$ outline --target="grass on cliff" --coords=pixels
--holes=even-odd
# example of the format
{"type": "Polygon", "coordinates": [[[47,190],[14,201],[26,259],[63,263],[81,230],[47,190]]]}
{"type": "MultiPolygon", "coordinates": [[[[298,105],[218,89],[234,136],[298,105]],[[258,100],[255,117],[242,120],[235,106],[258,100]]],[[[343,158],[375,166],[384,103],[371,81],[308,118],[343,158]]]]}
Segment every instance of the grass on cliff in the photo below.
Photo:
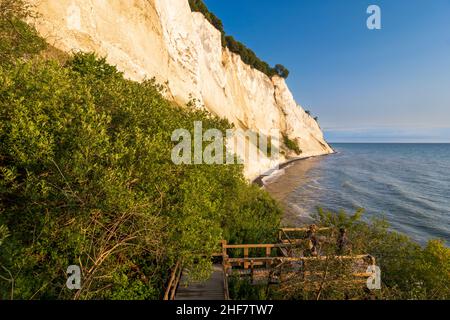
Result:
{"type": "Polygon", "coordinates": [[[63,63],[44,59],[39,54],[46,46],[35,30],[22,22],[24,6],[15,6],[20,2],[0,0],[0,7],[11,9],[0,15],[0,140],[0,299],[161,299],[171,268],[180,259],[194,277],[203,278],[208,276],[211,264],[209,256],[218,250],[219,239],[240,242],[272,242],[282,214],[276,203],[265,192],[245,182],[241,166],[220,165],[176,166],[171,162],[172,131],[179,128],[193,129],[193,121],[202,121],[204,131],[210,128],[225,129],[231,127],[228,122],[191,108],[177,108],[163,98],[157,85],[152,81],[138,83],[126,80],[118,70],[92,54],[76,54],[63,63]],[[72,292],[66,288],[66,270],[69,265],[79,265],[82,270],[82,290],[72,292]]]}
{"type": "Polygon", "coordinates": [[[302,151],[299,146],[297,142],[291,139],[286,135],[283,134],[283,144],[290,150],[294,152],[298,155],[302,155],[302,151]]]}

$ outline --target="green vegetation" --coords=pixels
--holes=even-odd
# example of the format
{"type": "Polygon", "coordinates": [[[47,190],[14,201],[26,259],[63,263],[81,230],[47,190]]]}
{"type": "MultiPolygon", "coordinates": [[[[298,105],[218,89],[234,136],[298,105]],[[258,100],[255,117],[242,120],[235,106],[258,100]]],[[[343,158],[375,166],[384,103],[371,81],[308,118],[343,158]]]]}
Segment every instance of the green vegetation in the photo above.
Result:
{"type": "Polygon", "coordinates": [[[354,215],[350,216],[343,212],[335,213],[319,209],[317,219],[322,226],[346,227],[349,233],[353,253],[369,253],[376,258],[377,265],[381,267],[382,275],[383,289],[380,293],[380,298],[389,299],[450,299],[450,249],[445,247],[444,243],[438,240],[430,240],[426,246],[422,247],[407,236],[391,231],[387,222],[379,219],[374,219],[368,223],[360,221],[364,210],[357,211],[354,215]]]}
{"type": "MultiPolygon", "coordinates": [[[[312,117],[312,115],[310,111],[308,110],[305,111],[305,112],[308,116],[312,117]]],[[[316,116],[312,118],[317,122],[318,122],[319,118],[316,116]]]]}
{"type": "Polygon", "coordinates": [[[45,46],[34,29],[20,22],[24,8],[15,1],[0,0],[1,11],[10,13],[1,15],[0,52],[2,64],[0,72],[0,299],[161,299],[170,270],[179,259],[195,278],[207,278],[211,265],[210,255],[218,250],[220,240],[225,238],[231,243],[273,241],[280,218],[281,212],[276,203],[264,192],[244,180],[241,166],[233,165],[176,166],[171,162],[172,132],[179,128],[193,129],[193,121],[202,121],[204,131],[212,128],[227,129],[231,124],[194,108],[177,108],[160,95],[160,87],[150,80],[141,84],[127,80],[112,66],[92,54],[76,54],[63,64],[52,60],[48,61],[35,55],[45,46]],[[82,290],[73,292],[66,288],[66,268],[74,264],[82,267],[82,290]],[[7,41],[14,42],[14,46],[3,46],[7,41]]]}
{"type": "Polygon", "coordinates": [[[211,12],[209,10],[202,0],[189,0],[189,4],[192,11],[194,12],[198,12],[202,13],[207,20],[218,30],[220,31],[223,37],[222,40],[223,45],[224,43],[224,39],[225,33],[223,24],[221,20],[211,12]]]}
{"type": "Polygon", "coordinates": [[[277,64],[274,69],[276,73],[276,74],[285,79],[287,79],[290,73],[288,69],[282,65],[281,64],[277,64]]]}
{"type": "Polygon", "coordinates": [[[222,21],[209,10],[202,0],[188,0],[192,11],[202,13],[205,17],[215,28],[221,32],[222,36],[222,45],[227,48],[232,52],[240,55],[243,62],[271,77],[277,75],[283,78],[287,78],[289,75],[289,70],[279,63],[274,68],[270,67],[268,63],[263,61],[250,49],[240,42],[235,40],[232,36],[226,35],[222,21]]]}
{"type": "Polygon", "coordinates": [[[229,279],[229,293],[232,300],[253,300],[251,301],[260,300],[283,300],[283,297],[279,296],[279,291],[273,286],[262,284],[258,284],[256,285],[251,283],[250,279],[242,279],[237,276],[231,276],[229,279]]]}
{"type": "MultiPolygon", "coordinates": [[[[347,254],[370,254],[376,258],[376,264],[381,268],[382,290],[368,291],[363,284],[349,286],[348,281],[354,271],[353,263],[347,263],[334,259],[330,259],[314,265],[310,262],[307,270],[326,274],[326,278],[321,277],[317,282],[305,281],[300,274],[296,277],[291,277],[289,281],[276,285],[265,285],[253,286],[246,280],[238,280],[233,277],[230,286],[230,293],[233,298],[245,300],[249,297],[255,299],[261,296],[270,299],[303,300],[329,299],[338,300],[348,299],[425,300],[450,300],[450,249],[440,240],[430,240],[424,248],[406,236],[390,230],[387,221],[377,219],[367,222],[362,221],[363,210],[358,210],[354,215],[349,215],[343,212],[336,213],[319,209],[316,219],[318,227],[331,227],[335,231],[341,228],[346,228],[350,245],[347,254]],[[311,285],[321,285],[311,290],[311,285]]],[[[337,235],[333,230],[321,244],[321,253],[328,256],[339,254],[336,244],[337,235]]]]}
{"type": "Polygon", "coordinates": [[[298,155],[299,155],[303,152],[302,151],[298,145],[298,144],[296,141],[292,140],[286,135],[283,134],[283,142],[284,144],[289,150],[293,151],[298,155]]]}
{"type": "Polygon", "coordinates": [[[20,57],[30,57],[46,48],[46,43],[43,39],[37,36],[37,32],[33,28],[29,28],[27,24],[22,20],[32,17],[32,14],[28,6],[21,0],[0,0],[0,65],[4,65],[10,63],[20,57]]]}
{"type": "MultiPolygon", "coordinates": [[[[92,54],[76,54],[63,63],[44,59],[39,54],[46,46],[35,30],[20,21],[30,13],[21,1],[0,0],[0,299],[160,299],[172,268],[179,259],[195,278],[206,278],[209,274],[212,254],[218,250],[218,241],[225,238],[230,243],[273,243],[282,212],[268,194],[243,180],[242,167],[233,165],[175,166],[169,158],[174,144],[171,140],[173,129],[193,128],[193,121],[202,120],[204,130],[211,128],[227,129],[231,124],[194,108],[179,108],[164,99],[160,93],[161,87],[153,81],[138,83],[126,80],[114,67],[92,54]],[[74,292],[66,289],[66,268],[72,264],[81,266],[83,274],[82,290],[74,292]]],[[[386,222],[377,220],[367,223],[361,222],[361,210],[352,216],[320,210],[316,219],[321,226],[346,227],[352,246],[352,253],[368,253],[375,256],[382,271],[383,287],[374,297],[382,299],[450,299],[450,250],[441,241],[431,241],[423,248],[405,236],[390,231],[386,222]]],[[[319,292],[306,291],[301,281],[290,287],[251,286],[248,282],[231,282],[230,291],[234,298],[316,299],[337,299],[373,297],[363,290],[348,291],[340,286],[324,284],[319,292]]],[[[348,266],[342,265],[330,274],[338,278],[348,272],[348,266]]]]}

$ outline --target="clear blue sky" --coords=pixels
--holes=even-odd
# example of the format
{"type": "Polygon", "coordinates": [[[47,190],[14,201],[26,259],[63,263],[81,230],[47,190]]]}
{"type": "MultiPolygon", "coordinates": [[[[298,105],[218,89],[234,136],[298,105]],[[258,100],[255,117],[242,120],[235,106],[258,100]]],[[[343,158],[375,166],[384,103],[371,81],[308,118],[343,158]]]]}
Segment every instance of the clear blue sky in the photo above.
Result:
{"type": "Polygon", "coordinates": [[[318,117],[329,141],[334,142],[450,142],[450,0],[292,0],[204,0],[209,8],[223,21],[226,32],[253,49],[259,57],[273,65],[277,63],[284,64],[291,72],[288,83],[297,101],[318,117]],[[380,5],[382,12],[382,30],[368,30],[366,26],[367,15],[366,10],[370,4],[380,5]]]}

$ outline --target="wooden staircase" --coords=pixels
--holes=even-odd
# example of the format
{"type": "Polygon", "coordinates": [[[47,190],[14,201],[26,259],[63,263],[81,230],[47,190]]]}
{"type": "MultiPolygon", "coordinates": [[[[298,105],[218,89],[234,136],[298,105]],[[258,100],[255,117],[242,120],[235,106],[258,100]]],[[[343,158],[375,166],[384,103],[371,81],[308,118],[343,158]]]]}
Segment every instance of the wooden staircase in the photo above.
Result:
{"type": "MultiPolygon", "coordinates": [[[[222,264],[214,264],[211,277],[206,282],[195,282],[189,281],[189,275],[187,271],[183,270],[182,263],[178,262],[173,270],[165,293],[164,300],[229,300],[228,283],[228,277],[232,275],[245,278],[250,278],[253,284],[269,283],[275,283],[296,275],[300,268],[304,277],[317,277],[318,273],[305,270],[306,265],[330,259],[345,261],[350,261],[354,267],[352,283],[363,285],[372,274],[365,272],[368,265],[375,265],[375,258],[369,255],[325,256],[305,257],[296,253],[296,249],[304,240],[289,237],[289,233],[307,232],[308,228],[290,228],[280,230],[279,243],[275,244],[257,244],[229,245],[226,240],[221,242],[222,252],[216,255],[222,257],[222,264]],[[243,257],[236,257],[236,251],[243,253],[243,257]],[[230,257],[229,250],[235,250],[234,256],[230,257]],[[258,253],[252,258],[249,253],[258,253]]],[[[329,228],[321,228],[318,232],[330,230],[329,228]]]]}
{"type": "Polygon", "coordinates": [[[183,285],[189,281],[188,275],[182,275],[174,300],[226,300],[226,296],[224,282],[224,277],[223,268],[221,264],[213,265],[213,272],[210,278],[205,282],[189,282],[188,286],[183,285]]]}

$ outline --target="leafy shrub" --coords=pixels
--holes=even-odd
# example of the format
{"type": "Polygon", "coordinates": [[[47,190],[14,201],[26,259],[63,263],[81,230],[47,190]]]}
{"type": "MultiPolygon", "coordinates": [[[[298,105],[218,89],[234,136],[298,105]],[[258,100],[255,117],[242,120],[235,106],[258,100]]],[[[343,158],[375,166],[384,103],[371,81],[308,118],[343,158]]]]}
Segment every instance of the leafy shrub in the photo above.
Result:
{"type": "Polygon", "coordinates": [[[318,223],[323,226],[331,226],[337,228],[344,227],[348,230],[348,234],[352,247],[353,254],[361,254],[368,253],[375,257],[377,265],[381,267],[382,277],[382,290],[377,294],[379,299],[450,299],[450,248],[446,247],[441,241],[431,240],[424,248],[406,236],[389,230],[389,224],[383,220],[375,219],[367,223],[360,220],[364,210],[360,209],[353,215],[348,215],[342,211],[338,213],[320,210],[317,217],[318,223]]]}
{"type": "Polygon", "coordinates": [[[383,220],[377,219],[367,222],[361,220],[364,210],[360,209],[350,216],[344,211],[336,212],[319,209],[315,218],[316,224],[320,227],[331,227],[330,231],[321,235],[320,253],[328,258],[315,262],[309,260],[305,270],[311,275],[307,279],[302,272],[292,274],[278,285],[262,286],[252,286],[248,280],[235,277],[230,277],[230,293],[233,298],[242,300],[263,298],[270,299],[303,300],[313,299],[330,300],[356,299],[361,300],[371,299],[394,300],[450,300],[450,249],[440,240],[430,240],[424,248],[404,235],[391,231],[387,222],[383,220]],[[346,262],[333,257],[343,254],[337,246],[338,231],[341,227],[346,229],[349,242],[347,253],[352,255],[369,254],[376,258],[376,265],[380,267],[382,284],[381,290],[370,291],[365,288],[365,284],[351,282],[356,265],[350,261],[346,262]],[[318,278],[312,277],[316,273],[318,278]]]}
{"type": "Polygon", "coordinates": [[[238,276],[232,275],[229,279],[229,295],[232,300],[267,300],[277,298],[281,301],[281,297],[276,296],[277,292],[273,290],[271,286],[262,284],[253,284],[250,279],[243,279],[238,276]]]}
{"type": "Polygon", "coordinates": [[[0,0],[0,65],[3,65],[7,63],[13,63],[17,58],[29,57],[41,51],[46,47],[46,43],[42,38],[38,37],[35,29],[26,24],[23,20],[33,16],[30,6],[21,0],[0,0]]]}
{"type": "MultiPolygon", "coordinates": [[[[196,274],[206,276],[210,255],[217,250],[218,241],[225,237],[233,242],[264,241],[270,233],[274,235],[279,222],[280,211],[275,202],[263,192],[247,184],[240,166],[175,166],[171,161],[171,133],[177,128],[193,128],[193,120],[203,120],[204,131],[212,127],[226,130],[230,125],[225,121],[214,118],[203,112],[176,108],[163,98],[152,81],[141,84],[126,80],[115,69],[91,54],[77,54],[63,68],[54,62],[23,63],[7,69],[0,69],[1,124],[0,128],[1,208],[0,224],[6,225],[12,233],[0,255],[0,264],[17,276],[16,280],[15,297],[26,298],[68,298],[71,293],[64,289],[65,269],[69,264],[82,264],[85,282],[91,286],[78,294],[76,298],[158,298],[171,265],[179,259],[196,274]]],[[[2,291],[1,296],[8,297],[10,291],[2,291]]]]}
{"type": "Polygon", "coordinates": [[[171,162],[172,132],[180,128],[193,129],[193,121],[202,121],[204,129],[215,128],[224,130],[231,127],[228,122],[192,108],[180,108],[165,100],[160,93],[161,87],[153,81],[138,83],[126,80],[118,70],[92,54],[76,54],[63,65],[55,61],[45,61],[32,56],[45,46],[30,44],[46,44],[32,28],[21,21],[23,7],[10,6],[19,2],[1,1],[2,8],[12,8],[1,13],[25,30],[28,36],[9,37],[10,33],[1,31],[2,42],[14,43],[14,50],[7,46],[2,47],[2,63],[0,67],[0,200],[0,299],[43,299],[159,299],[172,267],[179,259],[194,277],[207,277],[211,262],[208,257],[217,250],[219,240],[227,237],[239,243],[248,240],[263,241],[274,234],[280,219],[280,209],[265,193],[249,185],[242,176],[242,167],[237,165],[223,166],[176,166],[171,162]],[[65,287],[67,267],[73,264],[82,266],[82,290],[75,293],[65,287]]]}
{"type": "Polygon", "coordinates": [[[0,247],[6,239],[10,235],[8,230],[6,226],[2,225],[0,225],[0,247]]]}
{"type": "Polygon", "coordinates": [[[283,142],[286,147],[290,150],[293,151],[298,155],[299,155],[303,152],[302,151],[298,145],[295,141],[290,139],[287,135],[283,135],[283,142]]]}

